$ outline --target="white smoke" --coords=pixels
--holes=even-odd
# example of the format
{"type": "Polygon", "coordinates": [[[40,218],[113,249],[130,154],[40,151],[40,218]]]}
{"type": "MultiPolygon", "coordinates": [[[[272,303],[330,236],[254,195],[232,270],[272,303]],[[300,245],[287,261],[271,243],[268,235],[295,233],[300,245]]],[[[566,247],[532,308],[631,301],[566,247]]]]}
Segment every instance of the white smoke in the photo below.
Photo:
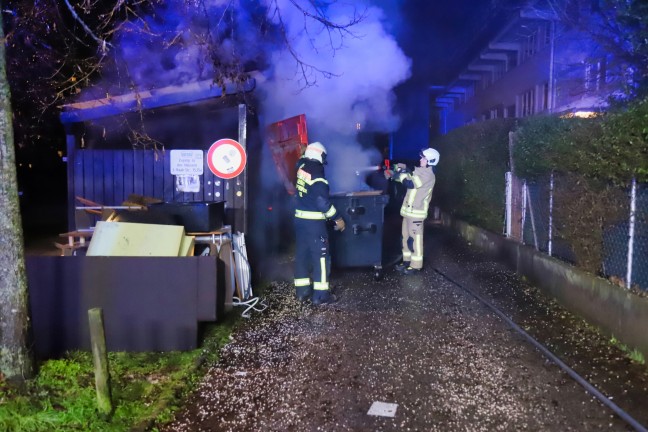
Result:
{"type": "MultiPolygon", "coordinates": [[[[262,126],[300,114],[306,114],[310,141],[321,141],[327,146],[331,163],[327,175],[334,191],[355,190],[363,184],[362,179],[355,175],[358,168],[379,164],[381,157],[378,150],[363,150],[357,142],[358,131],[392,132],[398,128],[400,120],[394,109],[395,102],[394,87],[408,79],[412,64],[386,29],[386,17],[381,8],[359,1],[331,1],[325,8],[326,18],[337,24],[345,24],[361,13],[364,18],[346,31],[338,32],[305,15],[291,0],[258,0],[267,10],[269,19],[276,25],[283,25],[288,46],[280,39],[270,39],[253,19],[260,9],[240,0],[172,0],[160,4],[154,13],[124,26],[114,39],[114,69],[104,69],[104,81],[80,95],[84,100],[125,93],[133,89],[146,90],[210,79],[214,71],[210,55],[240,63],[265,58],[265,64],[257,77],[257,92],[262,126]]],[[[309,1],[296,0],[296,4],[315,14],[309,1]]]]}
{"type": "Polygon", "coordinates": [[[333,191],[357,190],[363,181],[355,175],[356,169],[379,163],[381,154],[376,150],[363,150],[356,140],[358,130],[390,132],[398,128],[400,120],[394,111],[395,98],[393,88],[410,77],[411,63],[397,44],[394,38],[384,30],[382,9],[371,6],[364,8],[358,1],[354,5],[355,9],[346,4],[332,3],[327,12],[332,22],[344,23],[352,19],[354,12],[365,12],[364,19],[350,29],[352,35],[346,34],[341,39],[339,34],[314,21],[305,21],[303,13],[292,6],[288,0],[278,2],[292,52],[297,53],[301,64],[297,63],[290,50],[284,46],[271,54],[271,67],[263,73],[266,79],[259,82],[264,120],[268,123],[301,114],[306,115],[310,141],[320,141],[327,146],[330,164],[328,176],[333,191]],[[332,73],[329,78],[317,70],[332,73]],[[315,83],[308,86],[306,80],[310,80],[315,83]]]}

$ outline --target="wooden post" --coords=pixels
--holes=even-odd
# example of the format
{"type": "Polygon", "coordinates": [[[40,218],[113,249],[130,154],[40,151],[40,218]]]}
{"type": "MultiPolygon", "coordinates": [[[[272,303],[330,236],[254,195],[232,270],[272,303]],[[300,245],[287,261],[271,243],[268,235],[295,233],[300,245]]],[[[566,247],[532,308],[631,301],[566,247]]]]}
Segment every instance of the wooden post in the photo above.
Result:
{"type": "Polygon", "coordinates": [[[94,367],[95,371],[95,379],[97,399],[97,403],[99,414],[105,419],[109,418],[113,411],[107,353],[103,317],[103,310],[100,308],[93,308],[88,311],[90,333],[94,367]]]}

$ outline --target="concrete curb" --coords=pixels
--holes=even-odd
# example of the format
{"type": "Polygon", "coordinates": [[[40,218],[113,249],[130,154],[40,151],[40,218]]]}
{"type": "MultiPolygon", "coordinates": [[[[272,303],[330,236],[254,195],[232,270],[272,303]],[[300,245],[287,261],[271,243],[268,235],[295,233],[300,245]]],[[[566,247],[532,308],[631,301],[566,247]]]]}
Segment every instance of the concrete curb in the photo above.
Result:
{"type": "Polygon", "coordinates": [[[495,258],[506,263],[511,269],[524,276],[546,294],[554,298],[563,306],[598,328],[606,335],[613,336],[631,349],[636,349],[648,359],[648,298],[639,297],[623,288],[536,250],[462,221],[452,219],[444,213],[443,224],[458,231],[464,239],[495,258]]]}

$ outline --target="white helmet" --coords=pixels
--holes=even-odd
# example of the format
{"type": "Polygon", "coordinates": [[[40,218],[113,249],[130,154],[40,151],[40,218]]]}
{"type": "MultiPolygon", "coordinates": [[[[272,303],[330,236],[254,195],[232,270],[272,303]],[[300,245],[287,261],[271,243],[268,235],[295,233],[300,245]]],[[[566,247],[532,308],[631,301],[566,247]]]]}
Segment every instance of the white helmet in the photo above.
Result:
{"type": "Polygon", "coordinates": [[[307,158],[316,160],[323,164],[327,163],[326,162],[326,148],[319,142],[313,142],[307,146],[304,155],[307,158]]]}
{"type": "Polygon", "coordinates": [[[428,162],[428,166],[435,166],[439,163],[440,155],[438,151],[432,148],[428,148],[421,151],[421,156],[426,158],[428,162]]]}

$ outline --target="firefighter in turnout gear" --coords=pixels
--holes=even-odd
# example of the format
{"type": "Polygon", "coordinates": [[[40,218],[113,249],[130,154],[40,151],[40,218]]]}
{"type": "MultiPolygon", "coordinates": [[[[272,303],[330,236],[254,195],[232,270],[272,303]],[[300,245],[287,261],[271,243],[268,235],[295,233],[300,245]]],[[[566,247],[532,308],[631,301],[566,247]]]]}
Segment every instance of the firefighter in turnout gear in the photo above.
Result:
{"type": "Polygon", "coordinates": [[[435,183],[435,177],[432,167],[437,165],[440,156],[437,150],[428,148],[421,151],[419,166],[415,168],[413,172],[408,172],[404,164],[398,164],[394,171],[385,170],[385,177],[401,183],[408,188],[399,213],[403,217],[402,228],[402,262],[396,266],[397,270],[405,274],[411,274],[419,272],[423,266],[423,246],[424,222],[428,214],[428,209],[435,183]]]}
{"type": "Polygon", "coordinates": [[[297,164],[296,198],[295,221],[296,244],[295,259],[295,279],[296,297],[301,301],[306,301],[310,298],[314,305],[336,302],[336,298],[330,291],[329,281],[330,263],[329,244],[327,228],[327,220],[333,220],[335,224],[334,230],[343,231],[345,227],[345,222],[331,203],[329,199],[329,186],[324,173],[324,166],[326,162],[326,149],[321,143],[317,142],[308,145],[303,156],[297,164]]]}

